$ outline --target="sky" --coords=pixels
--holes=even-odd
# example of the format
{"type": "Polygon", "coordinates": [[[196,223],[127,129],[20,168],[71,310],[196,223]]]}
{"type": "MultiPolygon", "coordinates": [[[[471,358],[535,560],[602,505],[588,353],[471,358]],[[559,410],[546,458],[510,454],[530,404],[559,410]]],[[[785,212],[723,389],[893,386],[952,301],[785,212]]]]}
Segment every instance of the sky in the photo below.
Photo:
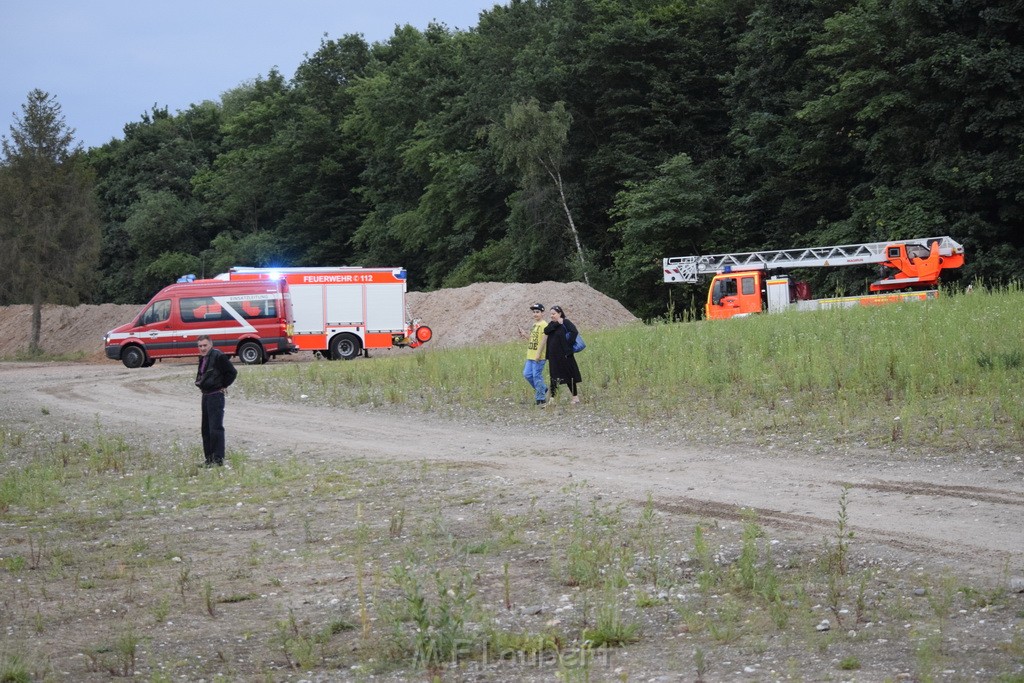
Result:
{"type": "Polygon", "coordinates": [[[156,105],[173,113],[205,100],[218,101],[221,94],[276,68],[289,80],[306,55],[316,52],[325,33],[332,40],[348,34],[361,34],[369,43],[388,40],[397,25],[409,24],[423,30],[431,21],[464,31],[477,26],[479,14],[504,0],[271,0],[172,0],[165,2],[140,0],[3,0],[0,15],[0,134],[10,138],[10,130],[33,88],[47,91],[60,102],[67,126],[76,130],[75,140],[90,148],[123,136],[123,125],[139,120],[156,105]]]}

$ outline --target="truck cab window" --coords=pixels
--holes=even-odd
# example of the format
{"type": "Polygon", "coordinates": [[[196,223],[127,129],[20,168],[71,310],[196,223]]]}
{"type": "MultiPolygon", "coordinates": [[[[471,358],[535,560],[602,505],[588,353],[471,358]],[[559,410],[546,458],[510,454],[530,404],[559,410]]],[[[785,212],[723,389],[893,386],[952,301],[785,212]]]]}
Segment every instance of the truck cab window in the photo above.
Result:
{"type": "Polygon", "coordinates": [[[737,294],[737,284],[735,278],[726,278],[714,281],[712,296],[712,305],[720,305],[723,298],[729,296],[733,296],[737,294]]]}
{"type": "Polygon", "coordinates": [[[742,290],[743,295],[751,295],[755,294],[755,279],[752,277],[744,277],[741,282],[742,290]]]}
{"type": "Polygon", "coordinates": [[[922,258],[928,258],[930,255],[930,249],[922,245],[915,245],[906,245],[906,250],[908,258],[912,261],[922,258]]]}

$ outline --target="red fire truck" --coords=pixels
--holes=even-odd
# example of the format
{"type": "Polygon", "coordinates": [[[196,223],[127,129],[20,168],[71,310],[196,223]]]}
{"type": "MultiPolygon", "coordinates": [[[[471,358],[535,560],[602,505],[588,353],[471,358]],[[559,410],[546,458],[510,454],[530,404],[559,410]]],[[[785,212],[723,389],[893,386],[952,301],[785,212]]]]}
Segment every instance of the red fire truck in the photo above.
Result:
{"type": "Polygon", "coordinates": [[[430,328],[409,317],[406,300],[407,272],[402,268],[312,267],[257,268],[236,266],[215,279],[247,282],[279,279],[287,283],[291,298],[293,314],[294,341],[299,349],[325,355],[331,359],[349,360],[371,349],[385,349],[397,346],[415,348],[430,340],[432,336],[430,328]]]}

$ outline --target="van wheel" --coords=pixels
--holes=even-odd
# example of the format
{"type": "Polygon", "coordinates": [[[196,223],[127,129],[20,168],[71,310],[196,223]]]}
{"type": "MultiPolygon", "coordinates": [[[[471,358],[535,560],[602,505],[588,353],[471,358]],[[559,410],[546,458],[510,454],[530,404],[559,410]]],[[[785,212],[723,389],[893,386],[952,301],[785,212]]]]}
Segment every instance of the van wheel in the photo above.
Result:
{"type": "Polygon", "coordinates": [[[147,359],[145,351],[141,347],[134,345],[130,345],[123,349],[121,355],[121,360],[125,367],[132,369],[143,367],[147,359]]]}
{"type": "Polygon", "coordinates": [[[247,341],[242,344],[238,347],[237,354],[242,363],[250,365],[263,363],[264,356],[262,347],[257,342],[247,341]]]}
{"type": "Polygon", "coordinates": [[[347,333],[338,335],[332,339],[330,346],[330,356],[332,360],[350,360],[359,355],[361,345],[359,339],[353,335],[347,333]]]}

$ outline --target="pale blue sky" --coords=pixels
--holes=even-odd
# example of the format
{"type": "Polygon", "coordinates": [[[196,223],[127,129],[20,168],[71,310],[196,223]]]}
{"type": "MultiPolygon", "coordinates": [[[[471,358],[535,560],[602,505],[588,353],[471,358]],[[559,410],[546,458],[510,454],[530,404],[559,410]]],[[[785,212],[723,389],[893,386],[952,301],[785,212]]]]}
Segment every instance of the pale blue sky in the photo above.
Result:
{"type": "Polygon", "coordinates": [[[315,53],[325,32],[331,39],[352,33],[362,34],[370,43],[390,38],[396,25],[410,24],[423,30],[432,20],[463,31],[477,25],[479,13],[505,0],[444,0],[434,3],[410,0],[172,0],[163,3],[148,0],[2,0],[0,7],[0,134],[7,136],[30,91],[36,87],[57,96],[69,126],[76,129],[76,139],[89,148],[122,136],[123,125],[137,120],[155,104],[168,107],[172,113],[204,100],[217,100],[223,92],[276,68],[288,79],[307,53],[315,53]]]}

